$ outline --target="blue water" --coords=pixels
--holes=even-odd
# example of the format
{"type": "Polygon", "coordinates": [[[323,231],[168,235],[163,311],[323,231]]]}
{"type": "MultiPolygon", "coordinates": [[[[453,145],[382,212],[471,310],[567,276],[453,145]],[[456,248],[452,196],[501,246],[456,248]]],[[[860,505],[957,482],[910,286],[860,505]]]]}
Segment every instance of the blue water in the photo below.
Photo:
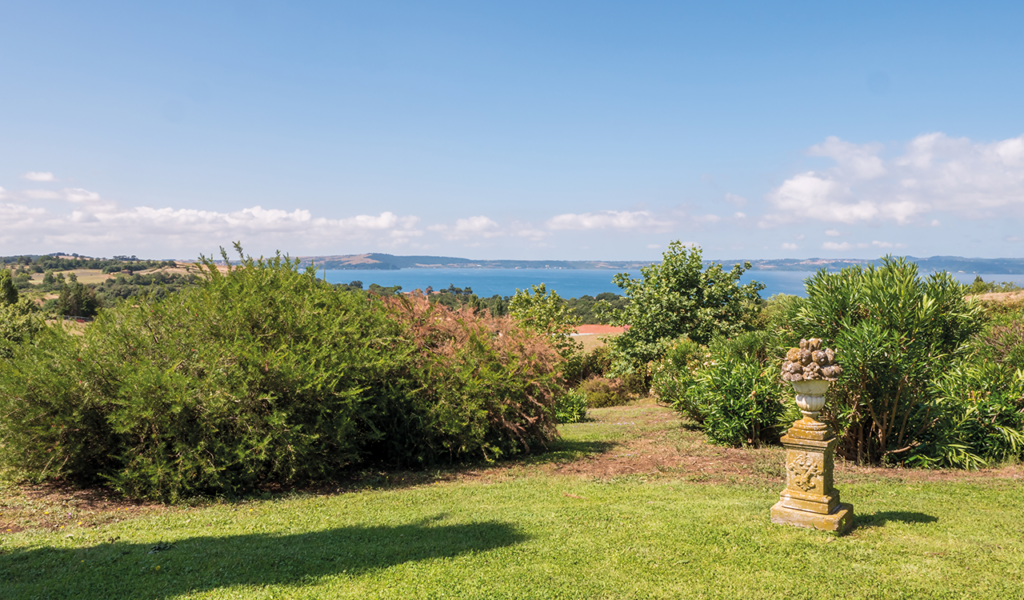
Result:
{"type": "MultiPolygon", "coordinates": [[[[333,283],[349,283],[359,279],[367,289],[372,282],[385,287],[400,285],[404,291],[432,287],[436,290],[445,289],[451,284],[460,288],[471,287],[473,292],[482,297],[489,297],[494,295],[511,296],[519,289],[526,289],[535,284],[546,283],[547,289],[557,291],[564,299],[587,295],[594,296],[603,292],[622,293],[611,281],[617,271],[605,269],[568,270],[552,269],[489,269],[467,268],[438,268],[434,269],[406,269],[390,271],[356,270],[326,270],[326,281],[333,283]]],[[[805,296],[804,281],[814,272],[796,271],[747,271],[742,278],[743,284],[754,279],[767,285],[760,295],[766,298],[779,293],[805,296]]],[[[1024,287],[1024,274],[980,274],[985,281],[1012,282],[1024,287]]],[[[954,273],[955,277],[964,283],[972,283],[978,274],[954,273]]]]}

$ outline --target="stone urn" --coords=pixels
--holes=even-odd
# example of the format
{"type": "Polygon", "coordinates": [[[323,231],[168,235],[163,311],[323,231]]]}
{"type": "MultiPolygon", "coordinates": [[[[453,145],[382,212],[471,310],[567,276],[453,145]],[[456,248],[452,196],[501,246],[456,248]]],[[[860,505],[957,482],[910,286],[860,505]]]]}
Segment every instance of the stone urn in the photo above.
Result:
{"type": "Polygon", "coordinates": [[[795,399],[797,404],[805,418],[818,421],[818,417],[825,403],[825,394],[830,386],[832,381],[821,379],[816,380],[810,380],[792,381],[790,382],[796,394],[795,399]]]}
{"type": "Polygon", "coordinates": [[[838,441],[828,425],[819,420],[820,413],[825,404],[825,395],[832,382],[843,372],[835,360],[835,351],[821,348],[821,339],[801,340],[800,347],[789,350],[782,371],[782,378],[791,383],[795,393],[795,400],[803,415],[781,439],[786,451],[787,487],[780,495],[780,501],[771,508],[771,522],[843,533],[853,524],[853,509],[851,505],[840,503],[839,492],[833,486],[833,455],[838,441]]]}

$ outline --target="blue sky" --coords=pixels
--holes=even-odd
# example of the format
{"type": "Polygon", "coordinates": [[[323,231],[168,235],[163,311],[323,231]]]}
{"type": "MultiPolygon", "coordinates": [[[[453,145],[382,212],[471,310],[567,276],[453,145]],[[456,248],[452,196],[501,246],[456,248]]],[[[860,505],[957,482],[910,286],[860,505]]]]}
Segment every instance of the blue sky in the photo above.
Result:
{"type": "Polygon", "coordinates": [[[62,251],[86,254],[192,258],[240,239],[250,253],[333,254],[380,252],[485,258],[656,259],[671,239],[699,244],[708,258],[871,257],[888,254],[1018,257],[1024,255],[1024,4],[1008,2],[937,3],[429,2],[246,2],[8,2],[0,6],[0,255],[62,251]]]}

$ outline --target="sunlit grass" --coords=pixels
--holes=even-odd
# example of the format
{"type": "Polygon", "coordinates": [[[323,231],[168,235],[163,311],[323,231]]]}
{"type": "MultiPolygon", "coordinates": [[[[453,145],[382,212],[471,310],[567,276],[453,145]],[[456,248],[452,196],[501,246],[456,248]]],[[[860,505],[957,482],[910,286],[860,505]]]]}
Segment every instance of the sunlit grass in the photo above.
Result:
{"type": "MultiPolygon", "coordinates": [[[[787,598],[1024,598],[1024,508],[1024,482],[1010,479],[909,483],[884,479],[840,486],[845,500],[855,505],[858,527],[846,537],[770,524],[767,510],[778,498],[779,487],[762,483],[742,485],[689,483],[668,477],[625,476],[607,480],[552,475],[526,465],[508,477],[430,481],[423,477],[410,487],[386,477],[380,487],[326,495],[288,495],[272,499],[150,512],[122,522],[45,532],[34,530],[0,536],[0,598],[787,598]]],[[[597,412],[598,419],[582,426],[565,427],[565,443],[586,457],[590,444],[617,444],[630,437],[629,414],[649,409],[641,406],[597,412]]],[[[676,428],[678,423],[648,424],[643,427],[676,428]]]]}

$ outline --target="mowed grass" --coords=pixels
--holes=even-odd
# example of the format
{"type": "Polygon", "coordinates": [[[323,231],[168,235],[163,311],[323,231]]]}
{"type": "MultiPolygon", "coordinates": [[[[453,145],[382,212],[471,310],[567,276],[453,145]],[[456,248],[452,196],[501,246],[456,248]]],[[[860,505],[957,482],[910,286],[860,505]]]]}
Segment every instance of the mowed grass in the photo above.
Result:
{"type": "MultiPolygon", "coordinates": [[[[381,485],[331,495],[293,494],[272,499],[146,512],[124,521],[47,532],[32,530],[0,536],[0,598],[868,598],[1024,598],[1024,484],[1018,478],[974,478],[950,482],[914,482],[882,478],[840,485],[844,501],[854,503],[858,527],[845,537],[771,524],[767,514],[781,487],[773,484],[700,484],[651,473],[603,479],[554,475],[538,459],[507,468],[501,477],[402,480],[402,474],[380,476],[381,485]]],[[[564,439],[555,449],[560,459],[588,460],[587,454],[624,443],[621,415],[636,415],[653,407],[594,410],[601,420],[591,426],[564,428],[564,439]]]]}

